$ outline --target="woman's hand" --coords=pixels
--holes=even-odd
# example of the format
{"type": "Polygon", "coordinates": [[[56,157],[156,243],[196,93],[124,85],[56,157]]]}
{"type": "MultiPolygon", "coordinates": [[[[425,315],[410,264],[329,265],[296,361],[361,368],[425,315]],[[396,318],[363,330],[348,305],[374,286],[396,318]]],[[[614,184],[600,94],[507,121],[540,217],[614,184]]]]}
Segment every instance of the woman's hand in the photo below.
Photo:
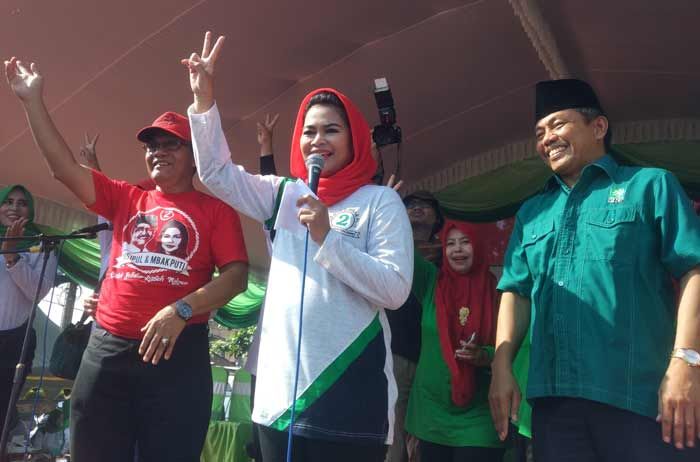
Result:
{"type": "Polygon", "coordinates": [[[455,350],[455,357],[459,360],[464,361],[476,367],[487,367],[490,363],[490,358],[487,351],[474,343],[468,343],[464,341],[460,341],[462,348],[455,350]]]}
{"type": "Polygon", "coordinates": [[[299,208],[298,216],[300,223],[308,228],[312,240],[321,246],[330,229],[330,224],[327,207],[320,201],[309,195],[307,195],[300,198],[296,204],[299,208]]]}
{"type": "Polygon", "coordinates": [[[403,180],[396,181],[396,178],[394,174],[391,174],[387,182],[386,186],[398,192],[403,184],[403,180]]]}
{"type": "Polygon", "coordinates": [[[84,133],[84,143],[81,145],[79,153],[85,165],[97,171],[101,171],[96,151],[96,144],[99,138],[99,133],[97,134],[90,140],[88,133],[84,133]]]}
{"type": "Polygon", "coordinates": [[[268,155],[273,153],[273,148],[272,144],[274,128],[279,118],[279,112],[272,117],[270,114],[266,114],[264,122],[257,122],[257,141],[261,148],[261,155],[268,155]]]}
{"type": "MultiPolygon", "coordinates": [[[[26,218],[18,218],[7,228],[5,236],[9,238],[14,238],[23,236],[25,227],[29,220],[26,218]]],[[[4,251],[14,250],[17,246],[18,241],[14,240],[7,240],[2,243],[1,249],[4,251]]],[[[5,254],[8,255],[16,255],[14,254],[5,254]]]]}
{"type": "Polygon", "coordinates": [[[215,64],[224,42],[225,36],[219,36],[213,46],[211,45],[212,37],[212,32],[206,31],[201,56],[196,53],[192,53],[189,59],[182,59],[181,63],[189,69],[189,73],[191,89],[194,95],[194,109],[195,113],[203,113],[210,109],[214,102],[214,70],[215,64]]]}
{"type": "Polygon", "coordinates": [[[14,56],[9,61],[5,61],[5,72],[7,81],[15,95],[25,104],[40,101],[42,100],[43,84],[43,77],[39,74],[38,69],[35,63],[31,63],[28,67],[24,62],[20,61],[14,56]]]}
{"type": "Polygon", "coordinates": [[[145,332],[144,337],[139,347],[139,354],[142,355],[144,362],[150,362],[154,365],[157,365],[161,358],[168,360],[171,356],[178,337],[186,325],[186,322],[178,315],[176,310],[172,305],[168,305],[156,313],[146,324],[140,331],[145,332]]]}

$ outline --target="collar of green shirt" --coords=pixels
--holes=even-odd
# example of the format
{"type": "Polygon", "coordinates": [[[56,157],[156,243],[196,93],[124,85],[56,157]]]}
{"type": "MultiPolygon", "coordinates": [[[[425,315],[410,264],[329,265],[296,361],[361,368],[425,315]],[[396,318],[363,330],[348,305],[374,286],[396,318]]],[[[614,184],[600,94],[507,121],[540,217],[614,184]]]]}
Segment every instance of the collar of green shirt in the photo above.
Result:
{"type": "MultiPolygon", "coordinates": [[[[614,183],[617,183],[616,175],[618,167],[618,164],[610,154],[606,154],[584,168],[581,176],[586,175],[586,172],[592,168],[599,168],[607,174],[614,183]]],[[[558,175],[554,174],[546,181],[542,191],[546,191],[553,188],[559,187],[568,193],[571,190],[558,175]]]]}

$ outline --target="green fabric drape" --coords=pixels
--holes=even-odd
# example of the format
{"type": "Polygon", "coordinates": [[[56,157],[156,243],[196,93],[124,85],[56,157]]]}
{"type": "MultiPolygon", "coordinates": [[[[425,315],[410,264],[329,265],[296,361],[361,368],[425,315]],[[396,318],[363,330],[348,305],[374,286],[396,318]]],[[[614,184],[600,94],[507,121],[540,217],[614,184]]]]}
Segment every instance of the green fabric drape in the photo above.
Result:
{"type": "Polygon", "coordinates": [[[245,445],[252,440],[252,423],[245,423],[223,422],[215,421],[210,423],[204,446],[201,453],[200,462],[216,462],[229,461],[244,462],[251,461],[245,450],[245,445]]]}
{"type": "Polygon", "coordinates": [[[246,291],[238,295],[216,313],[214,320],[225,327],[232,328],[242,328],[251,326],[257,322],[260,308],[264,299],[266,288],[265,284],[254,280],[249,277],[248,285],[246,291]]]}
{"type": "Polygon", "coordinates": [[[683,141],[675,142],[662,142],[638,144],[617,145],[613,146],[613,155],[620,163],[648,167],[656,167],[668,170],[675,174],[688,194],[695,199],[700,198],[700,142],[683,141]]]}
{"type": "Polygon", "coordinates": [[[59,263],[61,270],[75,283],[94,289],[97,284],[100,266],[100,248],[99,244],[96,240],[82,239],[68,240],[64,244],[59,263]]]}
{"type": "MultiPolygon", "coordinates": [[[[475,177],[465,179],[434,194],[448,217],[465,221],[484,222],[494,221],[513,216],[523,202],[540,190],[551,173],[538,156],[508,165],[475,177]]],[[[694,198],[700,198],[700,142],[690,141],[647,143],[614,145],[612,154],[621,164],[664,168],[675,174],[689,195],[694,198]]]]}
{"type": "Polygon", "coordinates": [[[225,420],[225,406],[224,406],[226,391],[228,384],[228,372],[224,367],[218,366],[211,366],[212,374],[213,390],[210,421],[220,421],[225,420]]]}
{"type": "Polygon", "coordinates": [[[551,173],[539,158],[533,158],[504,166],[476,177],[468,178],[434,194],[447,217],[459,220],[475,222],[491,222],[514,215],[524,200],[531,196],[540,190],[551,173]]]}

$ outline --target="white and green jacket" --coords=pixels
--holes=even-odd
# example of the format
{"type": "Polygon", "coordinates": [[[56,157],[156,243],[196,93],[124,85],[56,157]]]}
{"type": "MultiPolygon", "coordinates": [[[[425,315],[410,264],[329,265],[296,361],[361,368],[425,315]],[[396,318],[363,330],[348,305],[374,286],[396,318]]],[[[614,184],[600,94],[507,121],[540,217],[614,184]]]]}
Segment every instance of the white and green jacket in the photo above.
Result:
{"type": "MultiPolygon", "coordinates": [[[[392,368],[389,327],[383,308],[396,309],[402,305],[410,291],[413,267],[413,245],[411,228],[404,206],[396,192],[387,187],[368,185],[360,188],[347,198],[329,207],[331,230],[321,246],[310,240],[307,269],[297,410],[294,434],[308,438],[391,443],[393,438],[394,405],[397,393],[392,368]]],[[[274,240],[262,326],[253,417],[254,422],[284,431],[289,425],[294,381],[304,248],[304,239],[280,228],[274,240]]],[[[283,177],[252,175],[233,163],[221,125],[218,109],[214,106],[204,114],[189,113],[197,171],[201,180],[213,194],[242,213],[260,222],[265,222],[273,216],[280,186],[284,181],[283,177]]]]}

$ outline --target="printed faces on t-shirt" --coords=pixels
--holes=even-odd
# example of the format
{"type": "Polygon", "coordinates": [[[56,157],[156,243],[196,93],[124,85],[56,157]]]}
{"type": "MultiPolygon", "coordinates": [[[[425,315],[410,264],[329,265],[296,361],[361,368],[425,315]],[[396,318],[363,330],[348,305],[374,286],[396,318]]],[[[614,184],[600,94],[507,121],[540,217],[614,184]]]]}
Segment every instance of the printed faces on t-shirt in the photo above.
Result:
{"type": "Polygon", "coordinates": [[[187,213],[175,208],[158,206],[146,211],[139,211],[128,219],[122,231],[122,246],[116,258],[111,277],[119,279],[144,279],[148,281],[166,282],[173,286],[186,285],[187,281],[180,277],[189,277],[190,262],[200,245],[200,236],[196,223],[187,213]]]}

